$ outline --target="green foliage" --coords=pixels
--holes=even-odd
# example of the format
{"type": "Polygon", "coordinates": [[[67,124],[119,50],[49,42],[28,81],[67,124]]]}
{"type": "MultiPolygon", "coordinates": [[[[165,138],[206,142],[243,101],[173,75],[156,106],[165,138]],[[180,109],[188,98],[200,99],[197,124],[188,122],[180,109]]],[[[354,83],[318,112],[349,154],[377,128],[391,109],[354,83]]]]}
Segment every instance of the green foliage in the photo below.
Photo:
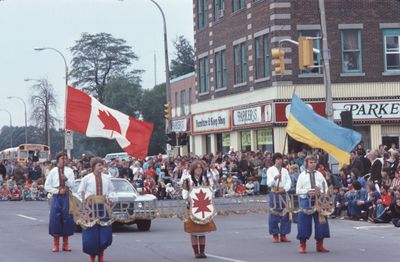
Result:
{"type": "Polygon", "coordinates": [[[174,42],[173,44],[176,50],[175,54],[176,56],[171,62],[171,67],[170,76],[171,78],[175,78],[186,74],[194,71],[194,50],[192,46],[188,40],[183,36],[179,36],[174,42]]]}
{"type": "Polygon", "coordinates": [[[110,34],[106,33],[91,34],[87,33],[83,33],[81,37],[71,49],[73,57],[72,62],[72,68],[70,75],[74,80],[73,85],[80,87],[85,91],[91,94],[101,102],[105,100],[106,95],[105,92],[108,82],[113,79],[123,78],[128,79],[139,84],[140,78],[141,70],[131,70],[132,63],[138,59],[130,46],[126,45],[126,40],[115,38],[110,34]]]}
{"type": "Polygon", "coordinates": [[[150,90],[145,90],[143,98],[142,110],[144,121],[148,121],[154,123],[154,128],[152,137],[150,142],[149,149],[149,155],[154,155],[165,152],[165,124],[163,116],[163,106],[166,102],[166,92],[165,83],[153,87],[154,88],[150,90]]]}

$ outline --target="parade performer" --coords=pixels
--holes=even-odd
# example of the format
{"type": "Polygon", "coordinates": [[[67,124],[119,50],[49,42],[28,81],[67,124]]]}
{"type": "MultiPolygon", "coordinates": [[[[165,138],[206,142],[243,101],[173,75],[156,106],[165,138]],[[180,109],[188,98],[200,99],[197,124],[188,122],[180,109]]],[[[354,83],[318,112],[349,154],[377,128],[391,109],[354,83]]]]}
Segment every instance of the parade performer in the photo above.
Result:
{"type": "Polygon", "coordinates": [[[270,198],[270,206],[271,212],[269,216],[269,234],[273,235],[272,243],[285,242],[291,242],[287,239],[286,235],[290,233],[291,229],[291,222],[289,218],[289,214],[284,214],[283,216],[278,214],[274,214],[273,215],[274,211],[281,212],[285,207],[281,200],[283,198],[285,201],[286,192],[290,190],[291,186],[291,179],[287,170],[282,167],[283,161],[283,157],[281,153],[274,153],[273,158],[274,165],[267,169],[267,184],[270,189],[271,187],[270,198]]]}
{"type": "MultiPolygon", "coordinates": [[[[305,162],[305,166],[306,170],[299,175],[296,188],[296,192],[300,197],[300,208],[306,209],[310,209],[315,203],[316,196],[319,194],[326,194],[328,190],[327,182],[321,173],[315,170],[317,163],[317,158],[311,155],[306,157],[305,162]]],[[[318,211],[311,214],[307,214],[301,211],[298,216],[298,233],[297,238],[300,242],[299,252],[303,254],[306,253],[306,242],[310,237],[312,233],[312,221],[314,218],[315,230],[316,248],[317,252],[330,252],[323,245],[323,240],[330,237],[329,226],[327,217],[322,217],[324,221],[321,221],[321,217],[318,211]]]]}
{"type": "Polygon", "coordinates": [[[212,180],[207,178],[204,166],[201,161],[195,160],[190,167],[190,176],[183,181],[183,188],[182,193],[183,199],[188,200],[190,204],[188,211],[190,214],[186,219],[184,223],[184,231],[190,234],[192,247],[196,258],[206,258],[205,251],[205,247],[206,241],[205,234],[209,232],[216,231],[216,227],[212,219],[215,214],[215,211],[212,205],[212,199],[213,195],[212,186],[212,180]],[[196,213],[203,213],[199,220],[197,218],[196,213]],[[200,221],[202,217],[204,220],[200,221]]]}
{"type": "Polygon", "coordinates": [[[112,225],[107,223],[111,216],[106,211],[107,196],[113,191],[113,188],[110,176],[103,174],[104,167],[104,163],[102,159],[98,157],[91,158],[90,164],[93,172],[85,176],[82,180],[77,193],[84,196],[84,200],[87,207],[95,208],[97,210],[93,210],[92,214],[96,214],[98,218],[94,217],[93,219],[97,220],[92,227],[83,227],[82,232],[82,238],[83,252],[91,256],[89,262],[94,262],[97,255],[99,262],[104,262],[104,251],[112,242],[112,225]]]}
{"type": "Polygon", "coordinates": [[[62,251],[71,251],[68,241],[69,236],[73,235],[75,229],[75,225],[72,214],[69,213],[69,189],[74,186],[74,175],[72,169],[65,166],[67,156],[63,153],[59,153],[56,157],[57,165],[49,173],[45,182],[45,190],[52,194],[50,211],[49,228],[49,234],[53,236],[53,252],[59,252],[59,247],[60,237],[63,237],[63,242],[62,251]]]}

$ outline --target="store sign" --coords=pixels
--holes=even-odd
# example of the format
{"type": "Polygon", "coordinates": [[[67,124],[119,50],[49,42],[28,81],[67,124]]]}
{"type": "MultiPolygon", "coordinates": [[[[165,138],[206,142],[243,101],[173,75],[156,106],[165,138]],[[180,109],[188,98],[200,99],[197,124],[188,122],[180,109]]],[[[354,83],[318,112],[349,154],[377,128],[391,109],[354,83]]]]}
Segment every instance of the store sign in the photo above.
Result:
{"type": "Polygon", "coordinates": [[[218,111],[207,113],[193,115],[192,120],[193,125],[192,132],[195,133],[203,133],[213,131],[224,131],[229,130],[231,129],[230,118],[230,110],[225,110],[223,111],[218,111]]]}
{"type": "Polygon", "coordinates": [[[372,120],[393,119],[400,120],[400,100],[390,101],[380,101],[352,102],[336,102],[333,104],[334,112],[334,120],[340,120],[340,113],[343,111],[352,111],[353,120],[372,120]]]}
{"type": "Polygon", "coordinates": [[[222,136],[222,146],[225,147],[230,147],[230,133],[223,133],[222,136]]]}
{"type": "Polygon", "coordinates": [[[188,131],[187,124],[187,119],[182,119],[178,120],[175,120],[171,121],[172,125],[172,131],[175,132],[184,132],[188,131]]]}
{"type": "MultiPolygon", "coordinates": [[[[274,105],[275,109],[275,118],[276,122],[287,122],[289,117],[291,104],[289,103],[277,103],[274,105]]],[[[313,109],[313,111],[320,115],[325,117],[325,102],[308,102],[310,103],[306,103],[309,107],[313,109]]]]}
{"type": "Polygon", "coordinates": [[[273,144],[272,137],[272,128],[270,129],[265,129],[257,130],[257,139],[258,145],[271,145],[273,144]]]}
{"type": "Polygon", "coordinates": [[[234,126],[245,125],[257,123],[261,123],[262,119],[261,114],[261,108],[260,106],[258,107],[249,108],[237,110],[234,111],[234,126]]]}

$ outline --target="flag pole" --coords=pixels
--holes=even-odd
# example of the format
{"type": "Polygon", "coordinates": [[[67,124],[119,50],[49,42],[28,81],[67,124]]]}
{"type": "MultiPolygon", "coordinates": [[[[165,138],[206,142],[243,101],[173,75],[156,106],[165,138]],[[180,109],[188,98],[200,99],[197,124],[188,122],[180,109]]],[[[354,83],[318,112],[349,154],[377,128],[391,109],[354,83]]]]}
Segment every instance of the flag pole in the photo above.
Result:
{"type": "MultiPolygon", "coordinates": [[[[286,128],[286,133],[285,137],[284,142],[282,153],[284,155],[285,155],[286,145],[288,142],[288,133],[286,128]]],[[[294,95],[295,95],[296,90],[296,86],[294,86],[292,94],[292,98],[293,96],[294,95]]],[[[286,153],[289,153],[289,150],[287,150],[288,152],[286,153]]]]}

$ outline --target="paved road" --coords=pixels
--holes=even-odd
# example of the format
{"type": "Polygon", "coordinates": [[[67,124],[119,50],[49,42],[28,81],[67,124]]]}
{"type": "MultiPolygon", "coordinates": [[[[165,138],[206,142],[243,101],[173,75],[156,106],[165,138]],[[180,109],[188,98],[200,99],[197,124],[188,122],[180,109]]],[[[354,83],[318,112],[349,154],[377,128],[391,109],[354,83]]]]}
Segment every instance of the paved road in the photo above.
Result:
{"type": "MultiPolygon", "coordinates": [[[[332,252],[328,254],[315,253],[314,241],[309,241],[309,253],[305,255],[297,254],[298,242],[279,244],[271,244],[271,237],[266,234],[267,220],[265,215],[256,215],[250,214],[224,217],[220,216],[215,219],[218,231],[207,236],[207,243],[206,252],[209,257],[207,261],[221,262],[226,261],[236,262],[247,261],[269,261],[278,262],[299,260],[314,262],[361,261],[397,261],[400,253],[400,230],[388,224],[379,225],[370,223],[339,220],[330,220],[332,238],[326,241],[326,245],[332,252]]],[[[72,252],[51,253],[52,240],[48,233],[48,206],[46,202],[0,202],[0,262],[41,262],[46,261],[69,262],[88,261],[88,256],[81,251],[81,236],[78,232],[71,239],[72,252]]],[[[155,219],[149,232],[138,232],[136,226],[120,227],[114,230],[113,245],[106,252],[106,262],[155,261],[199,261],[193,258],[188,235],[183,232],[183,223],[177,219],[155,219]]],[[[294,241],[297,231],[296,224],[288,238],[294,241]]]]}

